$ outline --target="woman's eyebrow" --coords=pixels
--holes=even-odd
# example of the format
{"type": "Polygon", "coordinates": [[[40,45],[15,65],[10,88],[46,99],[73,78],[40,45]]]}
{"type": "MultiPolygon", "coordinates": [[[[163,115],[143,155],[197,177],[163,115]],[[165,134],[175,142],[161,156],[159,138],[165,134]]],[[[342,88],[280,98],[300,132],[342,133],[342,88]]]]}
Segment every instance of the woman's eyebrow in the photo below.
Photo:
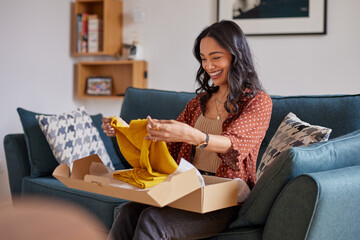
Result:
{"type": "MultiPolygon", "coordinates": [[[[223,54],[225,53],[221,51],[220,51],[217,51],[209,53],[209,55],[220,54],[218,53],[223,54]]],[[[200,55],[204,56],[204,54],[200,53],[200,55]]]]}

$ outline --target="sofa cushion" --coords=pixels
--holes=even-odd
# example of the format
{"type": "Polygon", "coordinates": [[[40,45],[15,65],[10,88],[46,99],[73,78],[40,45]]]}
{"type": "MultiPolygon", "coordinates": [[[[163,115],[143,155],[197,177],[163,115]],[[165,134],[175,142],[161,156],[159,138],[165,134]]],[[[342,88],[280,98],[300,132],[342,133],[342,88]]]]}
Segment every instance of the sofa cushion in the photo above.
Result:
{"type": "Polygon", "coordinates": [[[301,121],[296,115],[290,112],[284,119],[277,130],[270,142],[261,160],[256,172],[256,182],[259,179],[265,170],[277,157],[280,153],[292,147],[304,146],[323,141],[327,141],[329,137],[332,130],[328,128],[320,126],[312,125],[306,122],[301,121]]]}
{"type": "Polygon", "coordinates": [[[149,115],[155,119],[176,119],[185,108],[186,104],[196,95],[195,93],[181,92],[168,91],[151,89],[140,89],[129,87],[126,92],[122,107],[120,116],[128,123],[134,119],[145,119],[149,115]]]}
{"type": "Polygon", "coordinates": [[[272,117],[266,134],[259,152],[257,165],[258,167],[262,156],[276,131],[278,127],[286,115],[290,112],[292,112],[303,121],[308,122],[314,125],[325,126],[332,129],[330,139],[338,137],[360,129],[360,94],[355,95],[324,95],[302,96],[281,96],[271,95],[273,103],[272,117]]]}
{"type": "Polygon", "coordinates": [[[246,228],[228,229],[212,237],[206,239],[208,240],[260,240],[262,239],[263,231],[263,227],[261,226],[254,226],[246,228]]]}
{"type": "Polygon", "coordinates": [[[317,143],[307,146],[291,148],[281,153],[276,161],[268,167],[253,189],[251,193],[240,210],[238,217],[229,227],[234,228],[255,225],[264,225],[271,209],[277,197],[286,184],[292,179],[301,174],[324,171],[351,166],[360,165],[360,156],[359,152],[360,146],[360,129],[349,134],[324,142],[317,143]]]}
{"type": "MultiPolygon", "coordinates": [[[[47,176],[51,175],[53,171],[58,165],[58,164],[44,135],[42,132],[37,120],[36,121],[35,115],[43,114],[23,109],[24,108],[17,108],[18,113],[21,121],[24,132],[27,148],[30,164],[32,177],[47,176]]],[[[117,155],[114,149],[111,139],[101,130],[102,118],[102,114],[98,114],[91,117],[94,124],[98,130],[106,148],[115,168],[115,169],[119,169],[124,168],[124,166],[117,155]]],[[[48,115],[53,115],[51,114],[45,114],[48,115]]]]}
{"type": "Polygon", "coordinates": [[[78,159],[95,154],[98,154],[104,165],[113,169],[114,169],[106,149],[97,129],[94,126],[90,117],[83,106],[81,106],[75,110],[57,115],[48,116],[46,115],[36,115],[35,117],[38,121],[41,129],[45,136],[56,159],[59,164],[64,163],[68,165],[72,169],[73,162],[78,159]]]}

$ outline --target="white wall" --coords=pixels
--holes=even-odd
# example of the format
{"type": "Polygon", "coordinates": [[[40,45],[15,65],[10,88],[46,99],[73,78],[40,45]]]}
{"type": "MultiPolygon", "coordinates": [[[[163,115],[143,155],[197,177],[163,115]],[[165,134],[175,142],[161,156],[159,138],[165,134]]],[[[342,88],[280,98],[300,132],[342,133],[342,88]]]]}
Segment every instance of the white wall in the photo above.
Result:
{"type": "MultiPolygon", "coordinates": [[[[105,115],[116,115],[120,112],[121,100],[79,100],[74,97],[73,84],[73,65],[77,60],[70,57],[70,20],[71,0],[15,0],[0,0],[0,7],[0,91],[0,109],[1,117],[0,140],[8,133],[19,133],[23,131],[15,108],[20,107],[39,112],[50,113],[59,113],[71,110],[77,106],[84,105],[90,114],[101,113],[105,115]]],[[[270,94],[292,95],[305,94],[325,94],[360,93],[360,29],[357,25],[360,21],[360,0],[328,0],[328,34],[321,36],[279,36],[247,37],[254,54],[256,65],[263,84],[270,94]]],[[[149,88],[185,91],[193,91],[195,72],[198,66],[192,54],[193,40],[204,27],[216,21],[216,0],[124,0],[124,40],[129,43],[133,32],[137,32],[139,41],[143,45],[145,58],[148,62],[149,70],[149,88]],[[132,8],[142,8],[146,14],[146,22],[134,23],[131,17],[132,8]]],[[[3,145],[1,143],[0,152],[0,201],[10,201],[7,173],[3,145]]]]}

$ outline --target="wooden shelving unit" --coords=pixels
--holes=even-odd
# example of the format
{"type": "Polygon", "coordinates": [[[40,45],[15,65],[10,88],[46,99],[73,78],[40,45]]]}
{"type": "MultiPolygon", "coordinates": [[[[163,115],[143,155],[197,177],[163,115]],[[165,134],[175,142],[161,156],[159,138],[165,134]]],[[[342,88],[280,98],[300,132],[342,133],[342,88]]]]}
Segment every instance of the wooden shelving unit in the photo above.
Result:
{"type": "Polygon", "coordinates": [[[75,56],[110,55],[115,55],[121,53],[122,45],[122,1],[118,0],[76,0],[75,3],[74,18],[73,22],[75,26],[73,26],[73,55],[75,56]],[[77,52],[77,14],[80,13],[97,14],[99,18],[103,20],[103,47],[102,51],[94,53],[85,53],[77,52]]]}
{"type": "MultiPolygon", "coordinates": [[[[121,0],[75,0],[74,12],[73,15],[74,20],[72,26],[73,30],[72,47],[73,57],[82,56],[93,56],[108,55],[113,56],[121,54],[122,44],[122,13],[123,9],[121,0]],[[81,13],[86,13],[90,15],[96,14],[98,18],[102,20],[102,37],[103,39],[101,51],[94,53],[82,53],[77,51],[77,15],[81,13]]],[[[88,61],[78,62],[76,69],[76,91],[78,99],[122,99],[125,92],[128,87],[147,88],[147,65],[146,61],[137,61],[124,60],[120,61],[88,61]],[[89,77],[111,77],[112,81],[112,91],[111,95],[89,95],[86,93],[87,87],[87,81],[89,77]]]]}
{"type": "Polygon", "coordinates": [[[77,63],[77,94],[78,98],[83,99],[118,99],[122,98],[126,90],[129,86],[140,88],[147,88],[147,61],[132,61],[124,60],[122,61],[104,61],[82,62],[77,63]],[[112,81],[112,94],[109,96],[86,95],[87,83],[87,77],[111,77],[112,81]]]}

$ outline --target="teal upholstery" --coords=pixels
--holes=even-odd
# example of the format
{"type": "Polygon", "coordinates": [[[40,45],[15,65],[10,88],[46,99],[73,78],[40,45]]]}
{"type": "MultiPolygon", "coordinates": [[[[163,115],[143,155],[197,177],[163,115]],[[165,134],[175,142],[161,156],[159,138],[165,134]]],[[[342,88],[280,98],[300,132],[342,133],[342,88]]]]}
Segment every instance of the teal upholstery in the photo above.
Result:
{"type": "Polygon", "coordinates": [[[31,169],[31,176],[34,177],[46,176],[50,175],[53,171],[58,165],[58,163],[55,158],[47,141],[35,117],[38,113],[33,112],[26,110],[22,108],[18,108],[17,110],[22,124],[25,136],[31,169]]]}
{"type": "MultiPolygon", "coordinates": [[[[51,175],[54,169],[58,166],[58,162],[56,160],[44,135],[39,126],[38,122],[35,117],[38,113],[26,110],[22,108],[18,108],[17,110],[22,124],[25,136],[28,152],[31,169],[31,176],[34,177],[46,176],[51,175]]],[[[103,132],[101,128],[102,118],[102,114],[92,115],[91,117],[94,124],[97,128],[104,143],[106,149],[112,161],[115,168],[118,169],[124,168],[123,164],[120,160],[114,149],[112,141],[103,132]]]]}
{"type": "Polygon", "coordinates": [[[195,97],[195,93],[179,92],[166,91],[150,89],[139,89],[131,87],[127,89],[121,110],[120,116],[127,122],[129,122],[134,119],[145,119],[148,115],[155,119],[176,119],[179,114],[184,110],[187,103],[194,97],[195,97]]]}
{"type": "Polygon", "coordinates": [[[208,239],[215,240],[257,240],[262,239],[263,232],[263,228],[258,226],[253,227],[236,229],[231,229],[221,233],[213,237],[212,237],[208,239]]]}
{"type": "Polygon", "coordinates": [[[358,239],[360,231],[359,211],[360,195],[360,165],[356,166],[348,167],[333,170],[300,175],[288,184],[281,193],[275,203],[264,228],[263,239],[267,240],[276,239],[282,240],[289,239],[295,240],[306,239],[358,239]]]}
{"type": "MultiPolygon", "coordinates": [[[[353,239],[360,234],[356,216],[360,215],[358,208],[360,179],[359,169],[360,129],[360,95],[324,95],[320,96],[271,96],[273,103],[273,110],[270,125],[261,147],[258,159],[259,160],[283,118],[291,111],[301,119],[314,125],[319,125],[333,129],[329,141],[305,147],[292,148],[282,153],[277,161],[267,169],[240,210],[238,217],[229,228],[211,239],[301,239],[340,239],[353,239]],[[337,223],[336,215],[339,219],[337,223]]],[[[8,134],[4,140],[4,146],[12,194],[32,195],[33,194],[62,199],[79,204],[95,214],[109,229],[119,205],[124,204],[123,200],[67,188],[51,176],[52,170],[57,166],[57,162],[51,163],[53,157],[50,148],[44,147],[44,138],[40,129],[37,136],[35,130],[24,128],[24,134],[8,134]],[[37,171],[33,171],[34,159],[41,160],[35,164],[37,171]],[[28,155],[31,148],[38,150],[28,155]]],[[[131,119],[144,118],[149,115],[154,118],[175,119],[195,94],[191,93],[145,89],[128,88],[122,106],[120,116],[129,123],[131,119]]],[[[116,169],[122,169],[130,167],[119,151],[115,138],[108,138],[101,130],[101,115],[92,116],[94,124],[98,129],[116,169]]],[[[34,113],[23,109],[21,120],[34,127],[34,113]]]]}
{"type": "Polygon", "coordinates": [[[314,95],[312,96],[271,96],[273,103],[273,108],[271,120],[267,132],[260,149],[257,165],[258,166],[262,156],[266,149],[268,144],[275,133],[278,127],[286,115],[290,112],[292,112],[303,121],[307,122],[313,125],[318,125],[330,128],[334,131],[330,134],[330,139],[338,137],[356,130],[360,128],[360,95],[314,95]]]}
{"type": "Polygon", "coordinates": [[[22,191],[22,183],[23,177],[30,175],[30,163],[29,163],[27,147],[25,139],[24,134],[7,134],[4,139],[4,146],[6,161],[7,161],[8,175],[10,184],[10,188],[12,196],[21,195],[22,191]]]}
{"type": "Polygon", "coordinates": [[[360,146],[360,130],[348,134],[325,142],[318,143],[308,146],[292,148],[281,153],[275,162],[268,167],[253,189],[249,197],[240,210],[238,218],[229,227],[234,228],[257,225],[264,225],[271,209],[277,197],[281,191],[289,181],[301,174],[324,171],[357,165],[360,165],[360,156],[359,152],[360,146]]]}

